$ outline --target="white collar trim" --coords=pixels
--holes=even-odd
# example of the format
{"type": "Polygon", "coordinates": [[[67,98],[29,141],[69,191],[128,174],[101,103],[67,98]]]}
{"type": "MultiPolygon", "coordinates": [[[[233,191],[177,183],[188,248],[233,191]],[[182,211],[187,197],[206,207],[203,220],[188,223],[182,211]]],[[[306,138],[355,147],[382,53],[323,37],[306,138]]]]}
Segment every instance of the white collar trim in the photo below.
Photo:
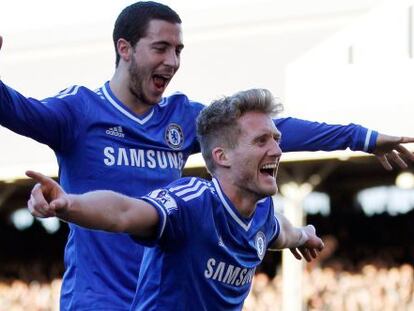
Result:
{"type": "Polygon", "coordinates": [[[102,88],[103,93],[107,100],[118,110],[126,116],[141,125],[145,124],[152,116],[154,112],[154,108],[144,119],[140,119],[132,114],[126,110],[115,101],[110,95],[107,89],[105,84],[102,88]]]}
{"type": "Polygon", "coordinates": [[[229,205],[225,198],[223,193],[222,192],[218,182],[214,177],[212,180],[212,181],[216,189],[218,195],[223,205],[229,214],[236,222],[238,224],[247,232],[249,229],[251,225],[253,219],[246,225],[243,221],[233,210],[229,205]]]}

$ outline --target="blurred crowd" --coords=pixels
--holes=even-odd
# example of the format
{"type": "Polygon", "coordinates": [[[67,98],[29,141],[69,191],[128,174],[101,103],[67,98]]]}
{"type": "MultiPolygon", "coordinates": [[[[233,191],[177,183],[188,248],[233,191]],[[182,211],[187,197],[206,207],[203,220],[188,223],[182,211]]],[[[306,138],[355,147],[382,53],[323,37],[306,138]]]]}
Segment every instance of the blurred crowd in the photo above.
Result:
{"type": "Polygon", "coordinates": [[[33,281],[29,283],[17,279],[12,281],[0,281],[0,311],[55,311],[59,310],[59,296],[61,283],[61,279],[56,279],[50,282],[45,283],[41,283],[37,281],[33,281]]]}
{"type": "MultiPolygon", "coordinates": [[[[397,267],[387,267],[373,263],[363,265],[359,271],[346,271],[339,262],[335,265],[322,268],[316,267],[306,271],[304,275],[304,309],[310,311],[405,311],[414,310],[414,270],[411,264],[403,264],[397,267]]],[[[282,299],[281,292],[282,280],[279,274],[271,280],[265,273],[260,273],[255,277],[251,293],[245,304],[244,311],[280,311],[282,307],[281,303],[282,299]]]]}
{"type": "Polygon", "coordinates": [[[59,263],[49,263],[45,260],[38,260],[36,261],[26,262],[16,261],[2,262],[0,266],[0,311],[58,311],[61,282],[60,277],[63,271],[63,265],[59,263]]]}
{"type": "MultiPolygon", "coordinates": [[[[403,311],[414,310],[414,267],[409,264],[402,264],[398,266],[389,266],[383,261],[366,262],[352,269],[342,260],[334,260],[323,266],[307,265],[304,276],[304,302],[305,310],[314,311],[403,311]]],[[[5,266],[0,270],[15,271],[19,272],[19,278],[13,277],[0,277],[0,311],[53,311],[58,310],[58,304],[61,279],[52,273],[46,278],[39,263],[28,268],[5,266]]],[[[261,272],[254,277],[251,293],[247,299],[243,311],[276,311],[281,310],[282,292],[282,279],[280,273],[273,278],[261,272]]],[[[54,267],[55,273],[59,272],[60,266],[54,267]]]]}

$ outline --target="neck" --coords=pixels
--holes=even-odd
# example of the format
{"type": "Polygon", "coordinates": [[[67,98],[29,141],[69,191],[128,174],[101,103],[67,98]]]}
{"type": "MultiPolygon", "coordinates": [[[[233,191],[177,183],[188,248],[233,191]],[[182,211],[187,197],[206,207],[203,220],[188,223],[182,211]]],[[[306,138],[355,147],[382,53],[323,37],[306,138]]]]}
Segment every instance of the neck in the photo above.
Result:
{"type": "Polygon", "coordinates": [[[240,214],[244,217],[250,217],[254,212],[256,208],[256,204],[261,198],[251,192],[242,189],[231,181],[224,173],[222,176],[215,176],[219,182],[222,189],[224,193],[230,200],[240,214]]]}
{"type": "Polygon", "coordinates": [[[129,88],[129,80],[121,75],[117,70],[110,81],[109,85],[111,90],[118,100],[119,100],[132,111],[138,115],[143,114],[150,110],[152,106],[144,103],[141,99],[131,92],[129,88]]]}

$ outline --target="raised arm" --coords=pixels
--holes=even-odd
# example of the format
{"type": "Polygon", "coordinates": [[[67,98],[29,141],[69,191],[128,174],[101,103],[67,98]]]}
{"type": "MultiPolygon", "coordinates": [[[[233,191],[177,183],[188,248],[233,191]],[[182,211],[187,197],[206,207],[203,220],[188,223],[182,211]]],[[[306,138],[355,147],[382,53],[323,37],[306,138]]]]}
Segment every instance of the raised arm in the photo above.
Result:
{"type": "Polygon", "coordinates": [[[66,194],[57,182],[48,177],[36,172],[29,171],[25,174],[37,182],[31,193],[31,196],[28,202],[28,207],[30,211],[34,216],[43,218],[56,216],[61,219],[87,228],[115,232],[124,232],[129,233],[139,238],[145,239],[154,237],[157,231],[159,219],[158,213],[154,207],[144,201],[125,196],[111,191],[94,191],[79,195],[66,194]]]}
{"type": "MultiPolygon", "coordinates": [[[[75,96],[76,92],[80,92],[79,88],[69,88],[65,91],[71,91],[69,95],[74,95],[65,97],[61,94],[41,100],[25,96],[7,85],[2,80],[0,75],[0,125],[5,127],[18,134],[29,137],[41,143],[46,144],[56,151],[62,151],[78,141],[78,138],[83,128],[86,106],[80,99],[75,96]]],[[[0,37],[0,50],[4,39],[0,37]]]]}
{"type": "Polygon", "coordinates": [[[324,248],[324,244],[322,240],[316,235],[315,228],[311,225],[303,227],[294,227],[286,217],[282,214],[276,213],[276,216],[279,222],[280,226],[280,232],[278,237],[270,247],[270,249],[274,249],[279,250],[289,248],[295,258],[299,260],[303,258],[307,261],[311,261],[312,259],[317,257],[318,253],[324,248]]]}

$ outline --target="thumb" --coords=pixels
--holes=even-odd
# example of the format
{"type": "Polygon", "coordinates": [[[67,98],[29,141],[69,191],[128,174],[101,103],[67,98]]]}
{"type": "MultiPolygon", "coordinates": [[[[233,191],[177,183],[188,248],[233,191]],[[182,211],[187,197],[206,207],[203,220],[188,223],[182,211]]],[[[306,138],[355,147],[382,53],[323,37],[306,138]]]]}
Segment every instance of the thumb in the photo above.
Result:
{"type": "MultiPolygon", "coordinates": [[[[56,214],[63,213],[68,209],[69,204],[69,200],[65,197],[61,197],[54,200],[50,203],[51,208],[52,208],[55,210],[56,214]]],[[[59,216],[58,214],[57,216],[59,216]]]]}
{"type": "Polygon", "coordinates": [[[310,234],[314,235],[316,234],[316,230],[314,226],[310,224],[306,226],[305,225],[304,230],[305,230],[307,234],[310,234]]]}

